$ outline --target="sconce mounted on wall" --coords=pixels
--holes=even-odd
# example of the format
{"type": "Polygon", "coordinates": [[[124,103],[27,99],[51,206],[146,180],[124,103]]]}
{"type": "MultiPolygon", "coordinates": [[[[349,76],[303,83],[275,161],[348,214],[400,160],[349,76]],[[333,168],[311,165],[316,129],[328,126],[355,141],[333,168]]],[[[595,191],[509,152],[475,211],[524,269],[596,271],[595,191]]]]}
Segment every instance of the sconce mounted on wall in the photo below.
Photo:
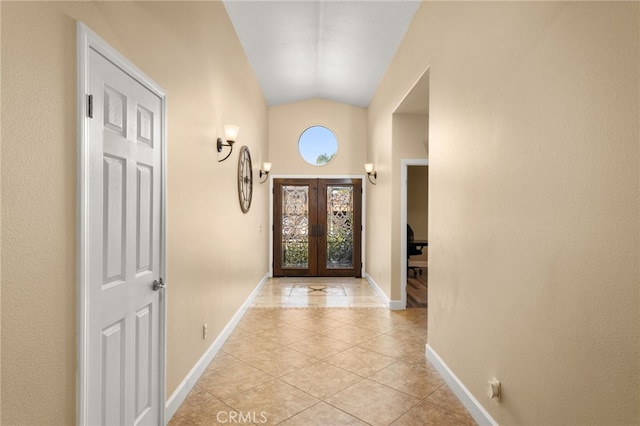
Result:
{"type": "Polygon", "coordinates": [[[259,176],[261,179],[264,175],[265,179],[260,181],[261,184],[267,181],[270,171],[272,164],[268,162],[264,162],[263,165],[262,170],[259,171],[259,176]]]}
{"type": "Polygon", "coordinates": [[[224,128],[226,142],[225,144],[221,138],[217,138],[217,152],[221,152],[225,146],[230,148],[229,152],[222,160],[218,160],[218,162],[222,162],[226,160],[231,154],[233,149],[233,145],[237,138],[239,131],[239,127],[234,125],[225,125],[224,128]]]}
{"type": "Polygon", "coordinates": [[[377,179],[377,171],[374,171],[374,165],[371,163],[366,163],[365,166],[365,170],[368,176],[368,177],[369,182],[376,186],[376,182],[371,180],[371,175],[376,181],[377,179]]]}

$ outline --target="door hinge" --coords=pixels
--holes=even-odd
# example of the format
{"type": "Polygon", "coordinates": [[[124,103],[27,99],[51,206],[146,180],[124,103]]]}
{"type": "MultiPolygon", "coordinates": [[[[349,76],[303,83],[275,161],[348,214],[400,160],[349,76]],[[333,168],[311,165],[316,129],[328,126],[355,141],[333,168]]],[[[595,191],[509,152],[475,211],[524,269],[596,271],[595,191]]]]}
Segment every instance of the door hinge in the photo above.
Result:
{"type": "Polygon", "coordinates": [[[93,118],[93,95],[88,95],[87,98],[87,114],[89,118],[93,118]]]}

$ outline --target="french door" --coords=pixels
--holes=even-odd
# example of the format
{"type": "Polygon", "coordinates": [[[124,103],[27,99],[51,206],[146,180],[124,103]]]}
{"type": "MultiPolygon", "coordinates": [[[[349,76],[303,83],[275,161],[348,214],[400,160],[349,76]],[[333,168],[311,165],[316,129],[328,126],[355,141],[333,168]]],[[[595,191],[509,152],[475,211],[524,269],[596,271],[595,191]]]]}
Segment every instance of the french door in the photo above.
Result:
{"type": "Polygon", "coordinates": [[[361,277],[361,205],[362,183],[360,179],[274,179],[274,276],[346,276],[361,277]]]}

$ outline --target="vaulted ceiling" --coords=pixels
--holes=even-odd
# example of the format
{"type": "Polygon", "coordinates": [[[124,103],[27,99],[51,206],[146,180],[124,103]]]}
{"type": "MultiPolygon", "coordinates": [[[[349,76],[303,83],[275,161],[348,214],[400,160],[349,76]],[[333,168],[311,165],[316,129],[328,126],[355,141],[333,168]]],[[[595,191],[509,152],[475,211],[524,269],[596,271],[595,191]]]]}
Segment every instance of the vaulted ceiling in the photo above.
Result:
{"type": "Polygon", "coordinates": [[[362,107],[368,106],[419,5],[421,0],[366,1],[295,1],[255,1],[225,0],[224,4],[269,105],[276,105],[313,98],[323,98],[362,107]]]}

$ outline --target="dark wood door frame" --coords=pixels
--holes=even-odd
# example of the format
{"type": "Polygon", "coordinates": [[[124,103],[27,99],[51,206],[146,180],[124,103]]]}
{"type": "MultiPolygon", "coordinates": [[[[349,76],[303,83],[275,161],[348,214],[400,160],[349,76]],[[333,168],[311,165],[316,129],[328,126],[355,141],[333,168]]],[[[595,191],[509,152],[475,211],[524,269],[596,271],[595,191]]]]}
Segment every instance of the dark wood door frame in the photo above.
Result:
{"type": "Polygon", "coordinates": [[[274,179],[274,183],[273,194],[274,198],[273,223],[273,270],[274,276],[316,276],[317,264],[317,246],[318,244],[316,232],[308,232],[308,242],[309,246],[308,261],[308,268],[283,268],[279,266],[283,264],[283,253],[281,248],[282,222],[282,196],[281,189],[283,185],[308,186],[308,197],[309,209],[308,214],[309,220],[309,224],[313,224],[317,223],[317,208],[313,203],[317,198],[317,179],[274,179]]]}
{"type": "Polygon", "coordinates": [[[313,178],[285,178],[283,179],[274,179],[273,218],[273,276],[341,276],[362,277],[362,178],[335,178],[331,179],[313,178]],[[307,228],[308,252],[308,267],[282,268],[283,254],[281,239],[283,226],[282,213],[282,193],[281,189],[283,185],[308,186],[309,207],[307,228]],[[328,218],[331,213],[327,211],[327,188],[331,186],[348,186],[353,187],[353,217],[351,225],[352,235],[352,268],[328,267],[328,218]]]}
{"type": "MultiPolygon", "coordinates": [[[[327,187],[344,185],[353,187],[353,222],[352,226],[353,238],[353,253],[352,257],[353,267],[344,269],[338,268],[329,268],[324,266],[328,263],[328,255],[327,250],[322,249],[318,250],[318,276],[350,276],[361,277],[361,242],[362,220],[362,181],[358,179],[319,179],[318,184],[318,210],[319,214],[318,219],[319,223],[327,223],[327,215],[329,214],[326,208],[327,204],[327,187]]],[[[328,247],[328,229],[323,232],[321,227],[318,242],[318,248],[324,248],[328,247]]]]}

